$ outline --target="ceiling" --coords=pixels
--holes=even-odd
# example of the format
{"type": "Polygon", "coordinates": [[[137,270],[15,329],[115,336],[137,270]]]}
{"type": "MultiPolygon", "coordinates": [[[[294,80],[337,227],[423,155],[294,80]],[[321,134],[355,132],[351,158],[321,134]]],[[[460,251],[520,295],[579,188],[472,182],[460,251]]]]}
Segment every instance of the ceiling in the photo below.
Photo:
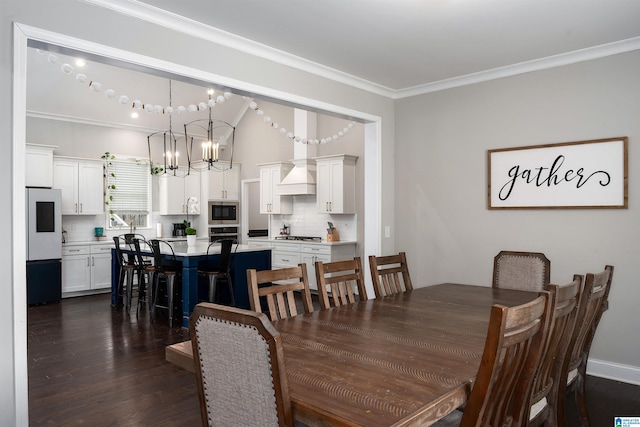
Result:
{"type": "MultiPolygon", "coordinates": [[[[596,49],[608,54],[640,48],[640,0],[431,0],[182,0],[81,0],[181,31],[188,32],[277,60],[368,90],[394,98],[468,83],[479,75],[483,80],[595,57],[596,49]]],[[[27,105],[28,115],[135,129],[150,132],[168,129],[170,116],[141,111],[138,119],[131,119],[132,103],[137,99],[146,105],[179,107],[208,101],[206,84],[173,81],[169,101],[169,80],[165,77],[94,61],[81,68],[75,67],[73,57],[55,52],[58,62],[52,63],[49,53],[30,48],[28,56],[27,105]],[[92,90],[88,82],[100,82],[101,91],[92,90]],[[60,70],[66,62],[74,69],[67,74],[60,70]],[[85,74],[88,80],[80,85],[77,80],[77,74],[85,74]],[[108,88],[116,94],[111,100],[105,96],[108,88]],[[128,96],[128,103],[119,103],[121,95],[128,96]]],[[[217,103],[212,111],[214,119],[236,124],[247,111],[249,101],[237,95],[217,103]]],[[[208,109],[170,117],[174,131],[183,132],[183,123],[208,117],[208,109]]]]}
{"type": "MultiPolygon", "coordinates": [[[[634,0],[318,0],[182,0],[142,0],[145,4],[162,9],[336,70],[364,81],[396,91],[470,75],[577,51],[640,36],[640,1],[634,0]]],[[[111,3],[141,4],[136,1],[114,0],[111,3]]]]}

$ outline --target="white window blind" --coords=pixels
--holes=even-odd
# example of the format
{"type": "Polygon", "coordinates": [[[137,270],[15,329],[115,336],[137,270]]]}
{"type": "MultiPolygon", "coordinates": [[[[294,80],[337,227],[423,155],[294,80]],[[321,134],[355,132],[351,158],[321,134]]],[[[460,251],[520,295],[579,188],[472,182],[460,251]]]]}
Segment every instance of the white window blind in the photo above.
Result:
{"type": "Polygon", "coordinates": [[[114,175],[108,178],[109,184],[114,184],[115,188],[109,189],[109,194],[112,198],[109,204],[109,209],[114,212],[119,213],[149,213],[149,166],[141,162],[112,160],[108,171],[114,175]]]}

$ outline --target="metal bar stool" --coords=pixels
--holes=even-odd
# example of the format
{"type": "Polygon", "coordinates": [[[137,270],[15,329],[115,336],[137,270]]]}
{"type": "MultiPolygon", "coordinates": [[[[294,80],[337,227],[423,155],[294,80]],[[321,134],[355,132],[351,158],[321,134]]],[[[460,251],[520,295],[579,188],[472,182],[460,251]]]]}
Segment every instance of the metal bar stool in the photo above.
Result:
{"type": "Polygon", "coordinates": [[[235,301],[233,288],[230,271],[231,270],[232,248],[235,242],[237,251],[237,241],[233,239],[224,239],[217,242],[213,242],[209,244],[205,260],[204,267],[198,271],[200,275],[206,276],[208,279],[209,288],[208,289],[208,302],[216,302],[217,285],[220,279],[225,280],[230,297],[230,305],[235,307],[235,301]],[[209,257],[211,248],[219,242],[221,246],[220,255],[220,261],[217,268],[213,268],[209,267],[209,257]]]}
{"type": "Polygon", "coordinates": [[[137,310],[136,314],[138,314],[140,306],[146,302],[149,310],[152,309],[154,276],[156,271],[155,265],[154,267],[149,260],[145,260],[142,254],[140,243],[142,241],[147,247],[149,244],[145,239],[134,238],[133,243],[135,250],[135,262],[140,280],[139,282],[138,299],[137,310]],[[146,275],[148,280],[144,280],[146,275]]]}
{"type": "Polygon", "coordinates": [[[119,236],[114,236],[113,238],[115,246],[115,249],[120,269],[118,281],[117,295],[124,298],[126,311],[130,313],[131,304],[133,293],[133,279],[136,268],[135,264],[130,264],[125,258],[120,246],[121,244],[125,242],[123,238],[119,236]]]}
{"type": "Polygon", "coordinates": [[[176,265],[167,264],[163,259],[160,249],[161,245],[165,245],[168,251],[168,255],[177,265],[177,259],[174,250],[168,242],[155,239],[149,241],[153,253],[155,270],[154,277],[152,307],[150,313],[152,323],[155,321],[155,316],[156,308],[166,308],[168,312],[169,327],[173,326],[174,305],[175,293],[176,289],[175,286],[176,278],[180,278],[180,268],[176,265]],[[161,306],[157,304],[159,291],[159,286],[162,279],[166,282],[167,302],[167,306],[161,306]]]}

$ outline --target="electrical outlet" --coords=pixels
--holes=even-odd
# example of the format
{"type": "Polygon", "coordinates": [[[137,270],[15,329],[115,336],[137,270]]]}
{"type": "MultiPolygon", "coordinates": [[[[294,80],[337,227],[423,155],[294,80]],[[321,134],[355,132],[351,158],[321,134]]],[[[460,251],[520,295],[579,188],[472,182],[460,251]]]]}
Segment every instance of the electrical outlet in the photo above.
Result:
{"type": "Polygon", "coordinates": [[[391,236],[390,226],[385,226],[384,232],[385,236],[385,238],[390,238],[391,236]]]}

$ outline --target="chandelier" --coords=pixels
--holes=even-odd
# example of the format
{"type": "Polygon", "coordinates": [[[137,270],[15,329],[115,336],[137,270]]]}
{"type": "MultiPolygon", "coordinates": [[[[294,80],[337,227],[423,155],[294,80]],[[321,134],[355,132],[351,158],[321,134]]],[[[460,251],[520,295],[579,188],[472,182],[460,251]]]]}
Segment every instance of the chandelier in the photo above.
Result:
{"type": "Polygon", "coordinates": [[[187,145],[193,146],[195,136],[193,136],[194,128],[198,129],[205,130],[207,135],[205,140],[201,142],[202,156],[202,161],[207,163],[209,171],[214,163],[219,162],[220,141],[226,141],[231,150],[230,157],[229,168],[233,167],[233,153],[235,133],[235,127],[226,121],[212,119],[212,110],[216,103],[212,96],[214,92],[213,89],[208,89],[208,95],[209,99],[207,104],[202,102],[198,107],[200,109],[208,108],[208,119],[199,119],[184,124],[184,136],[187,145]],[[190,129],[192,133],[191,137],[189,134],[190,129]],[[202,124],[206,121],[206,127],[202,124]]]}
{"type": "MultiPolygon", "coordinates": [[[[174,176],[179,168],[179,161],[180,153],[178,150],[178,142],[181,138],[176,137],[172,128],[172,116],[174,111],[172,105],[172,81],[169,79],[169,105],[162,111],[169,116],[169,126],[168,130],[151,133],[147,137],[150,165],[152,175],[158,171],[158,166],[154,167],[154,162],[152,161],[151,148],[151,139],[162,135],[163,145],[163,150],[164,168],[163,173],[167,173],[167,171],[173,171],[174,176]]],[[[190,172],[191,164],[191,155],[192,147],[189,147],[185,138],[185,150],[187,161],[187,176],[190,172]]]]}

